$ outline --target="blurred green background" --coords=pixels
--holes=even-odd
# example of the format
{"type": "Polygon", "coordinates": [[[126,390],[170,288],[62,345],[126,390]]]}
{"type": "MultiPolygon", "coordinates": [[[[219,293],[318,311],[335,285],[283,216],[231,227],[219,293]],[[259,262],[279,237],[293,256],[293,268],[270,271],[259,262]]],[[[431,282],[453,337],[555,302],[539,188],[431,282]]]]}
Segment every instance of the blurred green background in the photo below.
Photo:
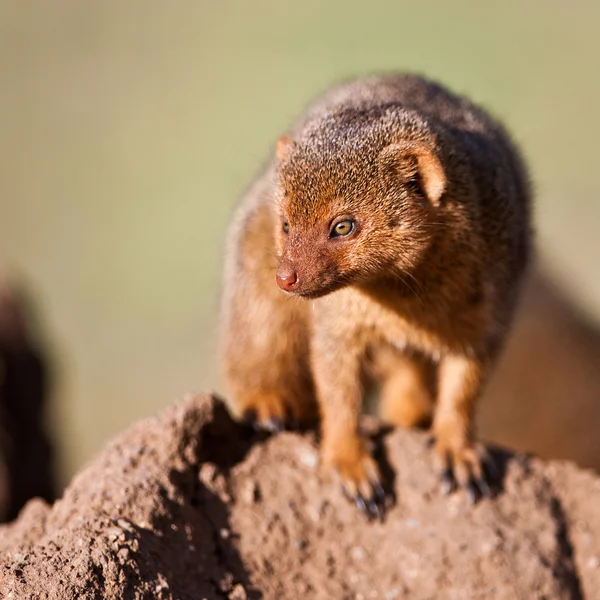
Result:
{"type": "Polygon", "coordinates": [[[400,69],[422,72],[483,103],[505,122],[528,157],[537,193],[537,226],[542,254],[592,314],[600,314],[598,141],[600,137],[599,4],[591,1],[465,2],[340,1],[144,1],[84,3],[76,0],[33,3],[0,1],[0,262],[25,278],[37,302],[43,331],[54,352],[57,375],[51,419],[57,436],[62,483],[111,436],[139,416],[150,414],[188,391],[217,387],[215,340],[224,231],[234,203],[269,153],[273,142],[311,97],[337,79],[374,71],[400,69]]]}

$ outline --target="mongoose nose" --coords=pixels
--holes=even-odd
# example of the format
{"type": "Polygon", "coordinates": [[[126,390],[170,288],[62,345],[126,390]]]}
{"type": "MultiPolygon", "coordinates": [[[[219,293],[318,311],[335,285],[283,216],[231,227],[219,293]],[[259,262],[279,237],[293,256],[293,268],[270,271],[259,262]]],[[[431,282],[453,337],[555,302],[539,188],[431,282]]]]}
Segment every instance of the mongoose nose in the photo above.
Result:
{"type": "Polygon", "coordinates": [[[276,278],[277,283],[280,288],[285,291],[294,291],[298,286],[298,276],[296,271],[292,265],[288,263],[281,263],[277,269],[276,278]]]}

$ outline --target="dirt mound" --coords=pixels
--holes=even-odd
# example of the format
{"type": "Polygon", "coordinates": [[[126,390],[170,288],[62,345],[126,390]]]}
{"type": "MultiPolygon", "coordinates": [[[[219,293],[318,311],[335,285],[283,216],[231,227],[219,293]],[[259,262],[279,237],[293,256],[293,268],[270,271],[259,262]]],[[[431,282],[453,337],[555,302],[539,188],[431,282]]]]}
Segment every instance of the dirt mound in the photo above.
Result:
{"type": "Polygon", "coordinates": [[[139,422],[107,446],[102,453],[73,480],[63,498],[50,507],[38,499],[29,503],[16,522],[0,528],[0,598],[96,599],[149,598],[172,599],[409,598],[593,598],[600,584],[600,479],[566,464],[548,463],[518,455],[495,453],[503,472],[504,492],[471,508],[463,496],[441,497],[422,433],[374,431],[374,439],[396,497],[384,523],[368,523],[340,494],[335,484],[320,479],[313,433],[285,433],[272,438],[246,431],[232,422],[222,404],[208,396],[197,396],[174,405],[158,417],[139,422]]]}

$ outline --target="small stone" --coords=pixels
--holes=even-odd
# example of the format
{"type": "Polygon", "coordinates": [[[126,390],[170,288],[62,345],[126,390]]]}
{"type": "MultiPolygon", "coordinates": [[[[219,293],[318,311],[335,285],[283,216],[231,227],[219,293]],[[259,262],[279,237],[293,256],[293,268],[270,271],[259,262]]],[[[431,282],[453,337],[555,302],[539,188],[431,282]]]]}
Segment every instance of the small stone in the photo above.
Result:
{"type": "Polygon", "coordinates": [[[127,531],[132,531],[132,527],[130,522],[125,519],[121,519],[123,518],[117,520],[117,524],[123,529],[127,531]]]}
{"type": "Polygon", "coordinates": [[[312,450],[304,450],[299,453],[299,462],[305,466],[311,469],[316,468],[318,462],[317,453],[312,450]]]}
{"type": "Polygon", "coordinates": [[[366,556],[366,553],[364,549],[360,546],[355,546],[350,550],[350,554],[353,560],[357,562],[360,562],[364,560],[366,556]]]}
{"type": "Polygon", "coordinates": [[[489,554],[497,550],[500,546],[500,541],[497,537],[484,542],[481,546],[481,550],[483,554],[489,554]]]}
{"type": "Polygon", "coordinates": [[[320,521],[322,516],[323,509],[325,504],[323,500],[318,500],[316,503],[310,504],[307,508],[307,512],[309,517],[312,521],[316,523],[320,521]]]}
{"type": "Polygon", "coordinates": [[[124,539],[124,534],[122,530],[118,528],[114,527],[112,528],[111,528],[106,531],[107,537],[109,542],[113,542],[117,539],[124,539]]]}
{"type": "Polygon", "coordinates": [[[241,584],[236,584],[233,588],[231,592],[228,596],[229,600],[247,600],[247,595],[245,590],[241,584]]]}
{"type": "Polygon", "coordinates": [[[223,577],[219,583],[219,587],[222,592],[229,593],[233,591],[234,587],[234,577],[232,573],[225,573],[223,577]]]}
{"type": "Polygon", "coordinates": [[[118,551],[117,556],[121,562],[124,562],[129,559],[129,555],[130,553],[128,548],[124,547],[118,551]]]}
{"type": "Polygon", "coordinates": [[[460,504],[461,499],[459,495],[455,494],[456,495],[450,497],[446,499],[446,504],[447,510],[450,516],[454,517],[463,512],[463,510],[460,504]]]}
{"type": "Polygon", "coordinates": [[[158,581],[155,587],[156,594],[157,593],[159,593],[163,591],[167,591],[169,588],[168,582],[164,576],[160,573],[158,573],[158,581]]]}
{"type": "Polygon", "coordinates": [[[306,548],[308,544],[308,542],[304,539],[295,539],[294,541],[294,545],[297,549],[301,550],[306,548]]]}
{"type": "Polygon", "coordinates": [[[243,487],[241,495],[244,502],[251,504],[259,501],[261,496],[260,495],[260,491],[255,481],[248,480],[243,487]]]}
{"type": "Polygon", "coordinates": [[[217,474],[217,468],[215,464],[207,462],[202,464],[200,469],[199,476],[200,480],[205,483],[213,483],[217,474]]]}
{"type": "Polygon", "coordinates": [[[219,532],[221,538],[225,540],[229,538],[231,533],[227,528],[221,528],[219,532]]]}

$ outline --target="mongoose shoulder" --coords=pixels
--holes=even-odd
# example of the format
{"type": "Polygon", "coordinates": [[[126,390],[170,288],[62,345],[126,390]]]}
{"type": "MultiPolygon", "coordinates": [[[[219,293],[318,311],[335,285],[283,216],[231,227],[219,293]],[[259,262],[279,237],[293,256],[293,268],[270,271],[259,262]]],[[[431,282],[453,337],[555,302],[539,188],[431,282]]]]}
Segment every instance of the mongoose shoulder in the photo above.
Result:
{"type": "Polygon", "coordinates": [[[222,306],[221,356],[231,405],[237,416],[251,416],[262,426],[276,430],[288,422],[310,419],[320,412],[322,432],[321,461],[338,472],[345,490],[366,510],[376,514],[381,490],[379,471],[357,429],[364,387],[372,379],[378,384],[382,416],[394,425],[408,426],[430,421],[445,485],[463,485],[471,495],[488,493],[481,449],[474,437],[473,425],[475,406],[507,334],[530,253],[530,193],[524,165],[502,126],[468,100],[416,75],[390,75],[361,79],[337,86],[318,99],[277,143],[273,159],[242,200],[229,229],[222,306]]]}

